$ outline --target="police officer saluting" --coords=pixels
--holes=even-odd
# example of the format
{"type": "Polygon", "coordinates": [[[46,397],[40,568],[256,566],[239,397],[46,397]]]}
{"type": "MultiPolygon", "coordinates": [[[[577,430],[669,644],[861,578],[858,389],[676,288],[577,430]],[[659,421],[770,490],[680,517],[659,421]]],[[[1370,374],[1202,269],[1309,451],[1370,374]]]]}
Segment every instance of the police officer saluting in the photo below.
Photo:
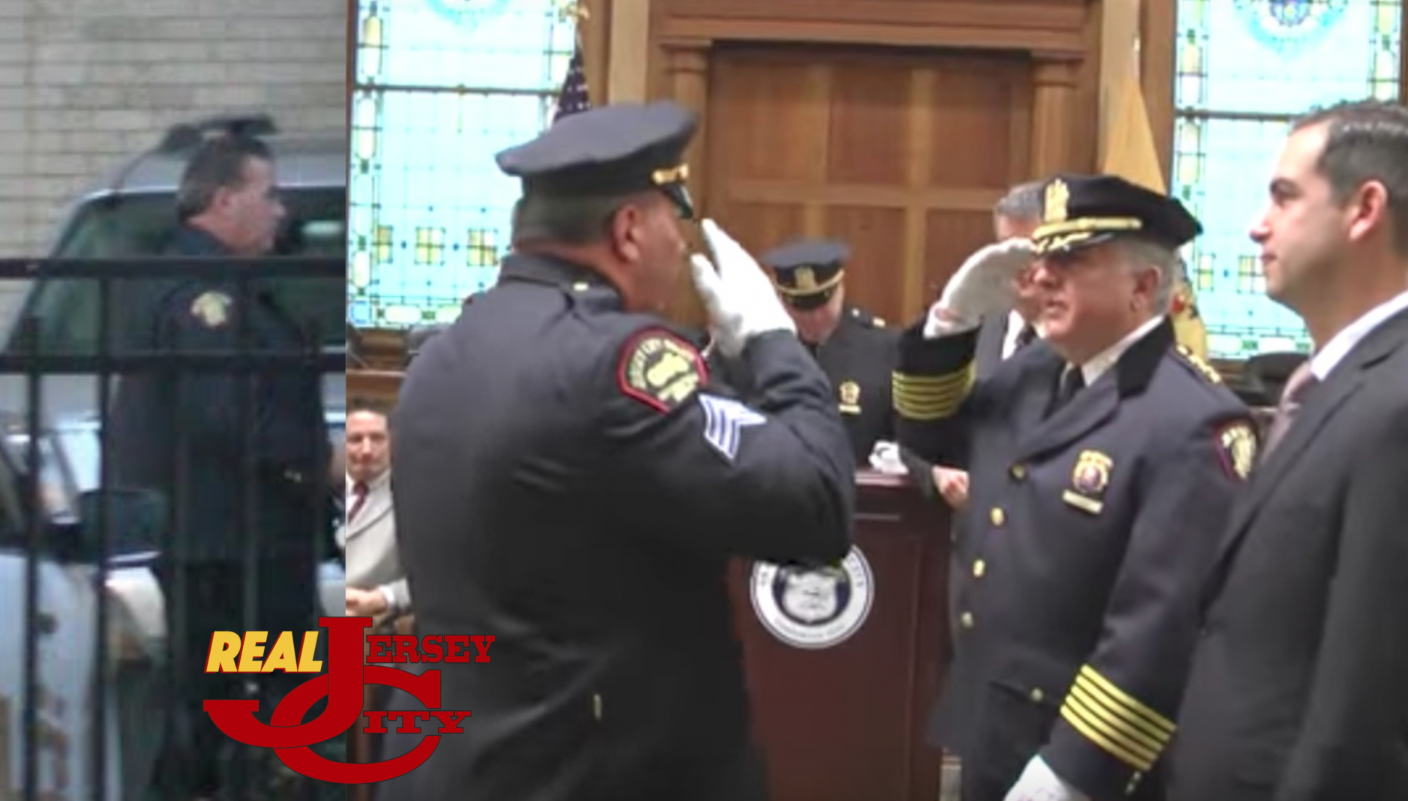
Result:
{"type": "MultiPolygon", "coordinates": [[[[315,372],[203,372],[129,374],[119,383],[109,422],[116,483],[162,491],[170,502],[174,542],[154,566],[165,600],[166,630],[175,650],[170,667],[177,726],[168,731],[153,785],[176,798],[213,797],[236,777],[222,774],[217,756],[230,741],[203,712],[204,699],[242,698],[244,677],[205,672],[206,653],[214,630],[304,631],[316,626],[316,541],[328,533],[317,528],[327,497],[319,491],[331,460],[319,375],[315,372]],[[244,596],[250,569],[257,574],[256,619],[244,619],[244,596]],[[245,481],[245,456],[252,461],[253,483],[245,481]],[[249,497],[252,516],[241,514],[249,497]]],[[[269,253],[285,210],[278,198],[273,159],[265,144],[251,138],[224,136],[209,140],[192,156],[180,182],[176,210],[181,223],[166,255],[185,257],[255,257],[269,253]]],[[[236,280],[197,276],[163,290],[147,308],[126,311],[145,325],[124,343],[139,352],[191,353],[254,350],[298,354],[308,346],[300,321],[254,280],[246,293],[236,280]]],[[[273,701],[307,678],[275,672],[263,678],[262,712],[267,717],[273,701]]]]}
{"type": "Polygon", "coordinates": [[[691,338],[659,317],[675,293],[688,261],[679,218],[693,216],[681,156],[696,126],[691,114],[675,104],[604,106],[564,118],[535,140],[498,154],[500,169],[524,183],[514,220],[514,252],[503,261],[499,283],[467,306],[454,326],[428,342],[408,372],[393,420],[397,528],[422,634],[493,635],[490,663],[444,664],[442,707],[474,711],[462,734],[444,737],[431,760],[408,777],[422,801],[473,797],[478,801],[650,799],[740,801],[765,798],[765,780],[749,739],[748,707],[724,571],[733,555],[777,561],[841,559],[847,552],[854,499],[852,458],[833,395],[756,262],[712,221],[702,223],[715,262],[695,255],[692,274],[710,317],[718,348],[745,361],[761,392],[747,406],[713,383],[691,338]]]}
{"type": "Polygon", "coordinates": [[[1196,632],[1196,606],[1230,503],[1252,465],[1257,442],[1248,412],[1209,367],[1178,350],[1167,312],[1178,263],[1175,250],[1201,232],[1199,225],[1178,202],[1111,176],[1064,176],[1046,182],[1043,223],[1032,238],[989,245],[963,263],[926,319],[904,333],[894,386],[902,443],[937,461],[958,450],[970,454],[970,518],[958,547],[966,581],[959,591],[955,661],[931,730],[937,741],[961,756],[963,801],[1162,799],[1161,760],[1171,738],[1196,632]],[[989,379],[972,383],[978,320],[1010,308],[1011,277],[1033,258],[1044,301],[1041,320],[1047,335],[1004,362],[989,379]]]}
{"type": "Polygon", "coordinates": [[[896,333],[886,329],[883,320],[845,302],[844,276],[850,250],[841,242],[805,239],[789,242],[764,254],[759,260],[773,271],[775,285],[797,327],[799,338],[812,352],[831,383],[839,410],[850,435],[855,463],[866,464],[877,442],[894,440],[894,411],[891,396],[891,374],[896,356],[896,333]]]}

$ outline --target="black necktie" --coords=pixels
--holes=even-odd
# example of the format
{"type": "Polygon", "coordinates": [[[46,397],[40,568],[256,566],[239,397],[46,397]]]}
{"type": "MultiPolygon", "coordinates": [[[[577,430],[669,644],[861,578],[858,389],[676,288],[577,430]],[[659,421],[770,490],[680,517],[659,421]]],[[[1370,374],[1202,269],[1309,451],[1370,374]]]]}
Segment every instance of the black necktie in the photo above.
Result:
{"type": "Polygon", "coordinates": [[[1013,352],[1019,351],[1024,347],[1032,343],[1036,337],[1036,331],[1032,325],[1028,324],[1024,326],[1016,337],[1013,352]]]}
{"type": "Polygon", "coordinates": [[[1053,414],[1069,402],[1079,391],[1085,387],[1085,382],[1083,372],[1080,368],[1072,366],[1065,369],[1058,386],[1050,413],[1053,414]]]}

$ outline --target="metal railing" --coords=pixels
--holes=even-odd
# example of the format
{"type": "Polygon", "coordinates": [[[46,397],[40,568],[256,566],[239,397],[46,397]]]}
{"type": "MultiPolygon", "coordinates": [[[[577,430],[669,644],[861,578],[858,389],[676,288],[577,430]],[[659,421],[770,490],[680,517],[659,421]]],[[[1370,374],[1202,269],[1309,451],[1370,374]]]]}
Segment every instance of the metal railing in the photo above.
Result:
{"type": "MultiPolygon", "coordinates": [[[[297,345],[271,348],[256,342],[248,314],[234,314],[234,347],[221,351],[171,352],[140,342],[116,341],[119,317],[152,313],[150,308],[117,308],[115,289],[139,286],[139,282],[209,280],[233,288],[235,309],[250,309],[257,298],[257,282],[284,277],[327,279],[341,306],[345,265],[341,260],[296,258],[164,258],[105,260],[0,259],[0,282],[65,280],[97,283],[97,338],[92,352],[57,351],[46,342],[45,321],[26,311],[7,349],[0,353],[0,382],[23,382],[23,409],[0,409],[20,418],[24,432],[4,481],[14,481],[23,527],[0,545],[8,559],[24,559],[21,642],[0,642],[9,659],[22,659],[19,699],[0,706],[0,734],[12,731],[18,714],[19,765],[0,773],[0,797],[34,801],[137,801],[190,797],[145,776],[157,768],[156,761],[127,756],[137,737],[184,730],[178,703],[165,691],[161,709],[139,702],[123,711],[113,706],[123,691],[112,648],[111,561],[123,543],[147,543],[160,560],[173,560],[174,597],[166,597],[165,655],[149,664],[153,687],[183,691],[201,677],[182,674],[204,661],[207,643],[187,642],[187,569],[180,561],[202,526],[190,506],[192,456],[190,440],[174,423],[174,481],[167,487],[118,486],[114,478],[111,416],[124,376],[155,376],[162,387],[203,375],[237,376],[240,389],[235,403],[240,435],[238,479],[227,491],[238,496],[236,527],[242,537],[240,610],[244,630],[262,630],[260,561],[273,552],[259,523],[266,520],[270,464],[260,464],[255,433],[269,400],[256,394],[261,381],[298,374],[320,388],[329,375],[345,373],[345,353],[325,346],[313,317],[291,309],[298,321],[297,345]],[[91,378],[99,458],[97,488],[68,487],[80,496],[62,513],[44,476],[54,470],[44,444],[55,425],[45,384],[55,377],[91,378]],[[92,632],[91,641],[71,640],[56,634],[55,611],[45,607],[41,575],[51,567],[84,578],[68,591],[91,594],[91,622],[72,621],[77,632],[92,632]],[[93,668],[84,688],[56,701],[41,679],[60,670],[64,653],[93,668]],[[81,727],[84,743],[45,720],[46,708],[81,727]],[[114,739],[124,750],[114,755],[114,739]]],[[[230,782],[222,799],[343,797],[345,791],[279,772],[271,751],[244,747],[224,738],[234,753],[222,758],[230,782]]],[[[327,465],[305,465],[311,532],[308,552],[315,572],[335,550],[330,535],[332,509],[327,465]]],[[[246,697],[258,697],[265,720],[271,705],[269,691],[246,682],[246,697]]],[[[316,571],[309,584],[313,594],[306,630],[317,630],[318,589],[316,571]]],[[[0,740],[0,769],[9,766],[16,745],[0,740]]],[[[0,637],[13,635],[14,626],[0,626],[0,637]]],[[[325,426],[307,436],[327,438],[325,426]]]]}

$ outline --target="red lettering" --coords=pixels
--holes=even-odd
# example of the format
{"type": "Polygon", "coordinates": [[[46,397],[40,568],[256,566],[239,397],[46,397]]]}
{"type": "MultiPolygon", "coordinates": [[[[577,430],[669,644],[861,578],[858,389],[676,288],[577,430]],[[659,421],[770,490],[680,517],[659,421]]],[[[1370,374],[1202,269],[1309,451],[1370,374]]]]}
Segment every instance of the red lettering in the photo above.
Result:
{"type": "Polygon", "coordinates": [[[477,635],[470,637],[477,649],[479,653],[475,660],[477,662],[491,662],[488,653],[489,648],[496,638],[492,635],[477,635]]]}
{"type": "Polygon", "coordinates": [[[385,720],[388,713],[384,711],[366,711],[363,715],[369,719],[369,724],[363,728],[364,732],[372,734],[383,734],[387,732],[384,726],[385,720]]]}
{"type": "Polygon", "coordinates": [[[388,717],[401,719],[401,725],[397,730],[398,733],[422,733],[417,724],[417,720],[424,720],[429,721],[433,715],[427,711],[392,711],[386,713],[388,717]]]}
{"type": "Polygon", "coordinates": [[[437,635],[428,635],[422,638],[421,649],[421,661],[432,663],[440,662],[443,657],[443,648],[441,642],[441,637],[437,635]]]}
{"type": "Polygon", "coordinates": [[[390,663],[395,661],[392,654],[392,635],[367,635],[366,640],[370,648],[370,653],[367,659],[367,663],[390,663]]]}
{"type": "Polygon", "coordinates": [[[463,733],[463,729],[459,725],[464,719],[471,716],[471,711],[461,711],[435,710],[430,713],[442,724],[437,734],[459,733],[463,733]]]}
{"type": "Polygon", "coordinates": [[[470,660],[467,652],[469,645],[469,637],[466,635],[448,635],[445,637],[448,653],[445,659],[446,663],[466,663],[470,660]]]}
{"type": "Polygon", "coordinates": [[[393,662],[398,663],[414,663],[419,662],[418,644],[416,638],[411,635],[394,635],[396,653],[393,662]]]}

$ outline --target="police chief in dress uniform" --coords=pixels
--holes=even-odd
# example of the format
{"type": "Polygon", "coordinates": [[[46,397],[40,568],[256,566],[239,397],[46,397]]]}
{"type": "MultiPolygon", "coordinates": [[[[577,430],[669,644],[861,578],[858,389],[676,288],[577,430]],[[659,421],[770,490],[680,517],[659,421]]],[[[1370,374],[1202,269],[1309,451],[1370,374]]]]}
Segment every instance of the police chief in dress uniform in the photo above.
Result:
{"type": "MultiPolygon", "coordinates": [[[[219,769],[219,752],[231,742],[202,711],[206,699],[243,698],[247,677],[205,672],[206,653],[214,630],[304,631],[316,626],[316,557],[320,522],[329,522],[325,478],[331,459],[319,374],[305,371],[202,372],[148,372],[125,375],[118,384],[109,421],[115,484],[162,491],[169,502],[173,542],[153,567],[165,600],[166,629],[175,649],[170,677],[175,715],[151,784],[176,798],[211,797],[235,779],[219,769]],[[244,619],[244,597],[249,568],[257,573],[256,619],[244,619]],[[246,450],[253,467],[252,485],[243,479],[246,450]],[[248,491],[251,517],[241,515],[248,491]]],[[[178,194],[180,226],[165,253],[170,257],[256,257],[269,252],[284,212],[277,195],[272,157],[267,147],[255,139],[220,137],[206,142],[188,161],[178,194]]],[[[309,343],[301,319],[281,304],[256,277],[246,289],[235,279],[196,277],[169,285],[132,316],[147,323],[144,337],[129,331],[123,346],[139,353],[259,352],[306,354],[309,343]]],[[[274,701],[308,677],[276,672],[262,678],[261,712],[266,720],[274,701]]]]}
{"type": "Polygon", "coordinates": [[[1212,561],[1218,533],[1252,463],[1256,442],[1250,414],[1210,368],[1177,349],[1167,312],[1178,262],[1175,251],[1201,229],[1178,202],[1111,176],[1057,176],[1045,184],[1043,222],[1030,240],[1014,239],[984,247],[961,266],[926,319],[903,333],[894,389],[902,443],[937,461],[953,450],[970,453],[970,516],[958,546],[966,581],[960,589],[955,659],[930,729],[934,739],[961,758],[963,801],[1162,799],[1161,758],[1171,738],[1196,628],[1196,597],[1212,561]],[[1010,306],[1011,277],[1031,264],[1042,292],[1045,336],[1008,359],[986,381],[972,381],[978,322],[1010,306]]]}
{"type": "Polygon", "coordinates": [[[451,328],[429,341],[407,373],[392,424],[397,526],[421,635],[493,635],[490,663],[444,664],[442,707],[474,712],[463,732],[443,738],[430,761],[410,775],[418,801],[472,797],[479,801],[753,801],[766,795],[761,760],[750,743],[748,701],[725,575],[730,557],[807,562],[840,560],[849,551],[855,477],[849,446],[827,379],[807,352],[758,263],[709,220],[702,227],[718,268],[699,255],[690,265],[720,350],[745,362],[758,387],[747,405],[711,380],[691,333],[674,328],[662,318],[688,261],[680,217],[693,217],[681,156],[696,127],[693,115],[674,103],[600,107],[563,118],[535,140],[498,154],[499,167],[524,185],[514,221],[514,252],[503,261],[499,284],[477,297],[451,328]]]}

